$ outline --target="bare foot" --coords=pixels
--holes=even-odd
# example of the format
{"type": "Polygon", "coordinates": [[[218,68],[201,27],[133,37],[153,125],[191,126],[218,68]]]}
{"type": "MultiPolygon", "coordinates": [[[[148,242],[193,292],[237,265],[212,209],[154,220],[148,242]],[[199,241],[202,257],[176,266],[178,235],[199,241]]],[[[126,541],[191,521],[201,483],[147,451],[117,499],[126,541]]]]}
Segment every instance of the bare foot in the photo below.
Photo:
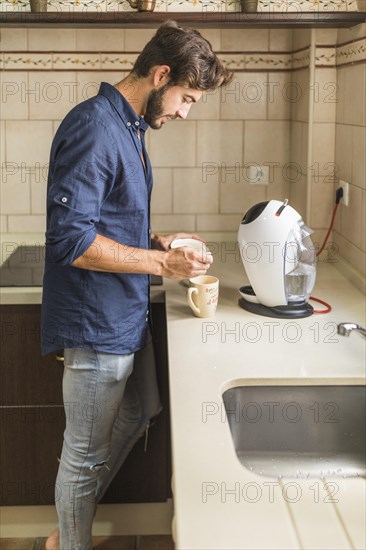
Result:
{"type": "Polygon", "coordinates": [[[59,530],[55,528],[50,534],[47,539],[45,546],[45,550],[60,550],[59,541],[59,530]]]}

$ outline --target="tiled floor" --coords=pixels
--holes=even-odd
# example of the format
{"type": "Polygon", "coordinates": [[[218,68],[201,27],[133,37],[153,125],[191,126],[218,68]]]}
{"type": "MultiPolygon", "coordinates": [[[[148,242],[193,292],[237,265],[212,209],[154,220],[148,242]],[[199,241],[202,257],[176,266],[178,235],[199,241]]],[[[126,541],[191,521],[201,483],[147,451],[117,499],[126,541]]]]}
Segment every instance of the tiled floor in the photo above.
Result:
{"type": "MultiPolygon", "coordinates": [[[[136,547],[140,550],[174,550],[174,542],[170,536],[162,535],[153,535],[149,536],[141,536],[139,548],[135,546],[137,537],[129,536],[94,537],[93,538],[93,550],[135,550],[136,547]]],[[[39,537],[37,538],[4,538],[0,539],[0,546],[1,550],[44,550],[46,538],[39,537]]]]}

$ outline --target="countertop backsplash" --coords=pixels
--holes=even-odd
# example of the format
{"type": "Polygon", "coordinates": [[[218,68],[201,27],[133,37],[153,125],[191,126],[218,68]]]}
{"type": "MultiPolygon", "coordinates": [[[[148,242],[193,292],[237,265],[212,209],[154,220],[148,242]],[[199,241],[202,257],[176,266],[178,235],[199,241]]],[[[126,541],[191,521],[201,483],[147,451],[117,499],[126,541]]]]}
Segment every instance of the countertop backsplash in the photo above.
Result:
{"type": "MultiPolygon", "coordinates": [[[[293,30],[289,29],[206,29],[201,31],[228,66],[235,71],[235,81],[226,89],[207,94],[192,108],[187,121],[173,121],[161,130],[148,132],[147,143],[154,171],[154,188],[152,204],[152,218],[154,231],[189,231],[226,236],[235,234],[243,215],[250,206],[263,200],[288,197],[292,205],[306,218],[306,188],[311,176],[311,206],[309,224],[315,231],[315,241],[320,245],[329,224],[333,206],[335,186],[339,177],[350,182],[350,207],[340,207],[331,240],[346,259],[361,273],[365,269],[365,150],[366,146],[365,81],[366,24],[350,29],[293,30]],[[269,184],[263,185],[257,182],[261,165],[266,167],[269,184]],[[309,124],[309,101],[313,102],[313,122],[309,124]],[[315,70],[315,83],[310,83],[311,67],[315,70]],[[309,142],[312,159],[308,160],[309,142]]],[[[116,83],[127,74],[144,45],[154,33],[154,29],[66,29],[8,28],[1,31],[2,60],[1,185],[1,229],[3,233],[42,233],[45,228],[45,200],[49,152],[52,138],[61,120],[73,106],[97,93],[100,81],[116,83]]]]}

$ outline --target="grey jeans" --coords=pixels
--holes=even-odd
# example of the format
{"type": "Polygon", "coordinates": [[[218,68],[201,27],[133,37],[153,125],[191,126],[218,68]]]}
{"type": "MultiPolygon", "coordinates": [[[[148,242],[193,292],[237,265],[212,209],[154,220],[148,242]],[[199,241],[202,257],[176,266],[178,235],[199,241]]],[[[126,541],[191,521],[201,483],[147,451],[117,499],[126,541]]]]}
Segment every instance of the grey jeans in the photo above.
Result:
{"type": "Polygon", "coordinates": [[[59,523],[61,550],[92,550],[92,525],[97,505],[135,443],[143,434],[148,427],[150,418],[159,413],[161,408],[157,384],[153,349],[150,337],[145,348],[134,354],[118,355],[84,349],[65,349],[63,385],[63,395],[66,418],[66,426],[62,451],[55,489],[55,497],[59,523]]]}

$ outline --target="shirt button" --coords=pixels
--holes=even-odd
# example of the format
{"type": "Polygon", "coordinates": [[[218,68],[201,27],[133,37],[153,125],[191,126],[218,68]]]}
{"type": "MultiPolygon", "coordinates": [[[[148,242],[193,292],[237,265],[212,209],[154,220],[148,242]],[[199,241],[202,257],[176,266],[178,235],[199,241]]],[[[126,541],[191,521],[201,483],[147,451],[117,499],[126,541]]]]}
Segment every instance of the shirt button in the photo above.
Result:
{"type": "Polygon", "coordinates": [[[64,203],[66,203],[67,202],[67,198],[66,197],[62,197],[61,201],[64,203]]]}
{"type": "Polygon", "coordinates": [[[137,121],[135,121],[135,125],[138,126],[139,126],[140,123],[137,121]]]}
{"type": "Polygon", "coordinates": [[[130,127],[131,126],[131,122],[127,122],[127,127],[130,127]]]}

